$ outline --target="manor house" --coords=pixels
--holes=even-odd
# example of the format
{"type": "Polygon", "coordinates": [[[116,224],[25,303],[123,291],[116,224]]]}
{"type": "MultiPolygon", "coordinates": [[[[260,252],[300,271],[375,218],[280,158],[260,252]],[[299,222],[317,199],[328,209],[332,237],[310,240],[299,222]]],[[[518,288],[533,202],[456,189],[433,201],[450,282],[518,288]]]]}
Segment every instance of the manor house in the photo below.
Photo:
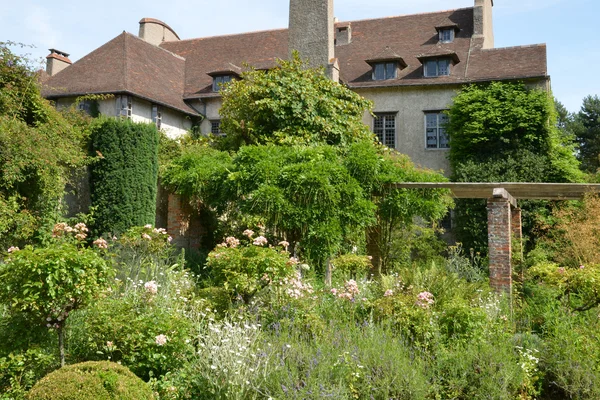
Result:
{"type": "MultiPolygon", "coordinates": [[[[525,82],[529,85],[549,89],[546,58],[546,46],[542,44],[503,48],[494,48],[493,21],[493,0],[474,0],[474,7],[444,11],[352,21],[337,21],[333,14],[333,0],[290,0],[290,28],[192,39],[181,39],[169,25],[157,19],[141,19],[138,36],[124,32],[72,64],[66,53],[53,49],[47,59],[47,75],[43,95],[61,107],[72,104],[77,96],[88,94],[114,94],[111,98],[98,102],[99,113],[154,123],[171,137],[177,137],[195,126],[203,133],[220,134],[220,85],[240,77],[245,68],[270,69],[276,65],[276,60],[288,58],[292,50],[296,50],[313,65],[323,65],[331,78],[374,102],[374,116],[366,113],[363,120],[384,144],[408,155],[419,165],[449,173],[447,157],[448,141],[444,128],[445,114],[457,90],[466,84],[501,80],[525,82]]],[[[84,101],[80,106],[85,108],[90,106],[84,101]]]]}

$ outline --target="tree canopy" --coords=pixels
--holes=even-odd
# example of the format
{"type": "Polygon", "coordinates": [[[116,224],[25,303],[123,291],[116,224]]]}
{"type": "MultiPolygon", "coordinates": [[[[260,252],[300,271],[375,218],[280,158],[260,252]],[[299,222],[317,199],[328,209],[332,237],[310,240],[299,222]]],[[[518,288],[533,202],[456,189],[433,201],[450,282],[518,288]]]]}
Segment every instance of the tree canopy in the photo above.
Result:
{"type": "Polygon", "coordinates": [[[597,95],[593,96],[584,97],[580,111],[576,114],[575,121],[577,125],[575,131],[578,148],[578,157],[581,162],[582,169],[588,172],[596,172],[600,167],[600,99],[597,95]]]}
{"type": "Polygon", "coordinates": [[[227,142],[230,147],[236,149],[241,145],[260,144],[305,144],[314,143],[334,145],[345,145],[371,137],[371,133],[362,121],[363,116],[371,107],[371,102],[328,78],[322,69],[316,70],[307,68],[296,53],[290,61],[279,60],[276,68],[266,71],[253,69],[243,73],[240,80],[231,82],[222,89],[223,103],[221,110],[221,130],[227,134],[227,142]]]}
{"type": "Polygon", "coordinates": [[[27,60],[12,53],[8,47],[8,43],[0,43],[0,246],[6,247],[31,240],[39,231],[41,226],[58,214],[65,186],[74,168],[83,164],[86,156],[85,145],[89,132],[83,117],[74,114],[66,116],[60,113],[47,101],[41,96],[36,72],[28,65],[27,60]]]}
{"type": "Polygon", "coordinates": [[[411,224],[414,216],[420,216],[427,220],[442,217],[451,202],[443,190],[420,193],[390,188],[391,183],[411,180],[436,181],[444,179],[440,174],[417,169],[408,158],[375,143],[374,136],[361,120],[371,104],[343,86],[328,79],[321,69],[307,69],[297,56],[290,61],[280,61],[278,67],[269,71],[251,71],[222,90],[223,98],[222,120],[226,148],[237,150],[230,153],[204,145],[195,145],[187,148],[163,170],[162,180],[178,192],[211,208],[234,229],[243,229],[252,223],[263,226],[271,237],[287,240],[299,254],[321,266],[332,256],[365,242],[365,231],[370,227],[385,225],[387,231],[411,224]]]}

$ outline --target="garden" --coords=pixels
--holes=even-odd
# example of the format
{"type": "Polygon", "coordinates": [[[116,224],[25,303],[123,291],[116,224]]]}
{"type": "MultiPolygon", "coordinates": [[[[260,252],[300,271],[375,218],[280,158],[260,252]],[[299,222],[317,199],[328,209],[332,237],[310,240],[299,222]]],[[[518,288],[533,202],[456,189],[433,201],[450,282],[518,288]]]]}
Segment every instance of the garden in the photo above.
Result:
{"type": "MultiPolygon", "coordinates": [[[[227,137],[189,137],[170,141],[150,125],[86,115],[74,108],[58,111],[42,98],[29,65],[0,45],[0,336],[0,399],[578,399],[600,399],[600,198],[590,195],[579,201],[558,203],[541,201],[523,203],[525,246],[524,257],[515,256],[514,292],[502,294],[490,290],[486,256],[485,203],[452,201],[447,191],[393,189],[394,182],[445,182],[442,174],[417,167],[404,155],[376,143],[361,118],[370,103],[292,58],[270,72],[252,71],[223,88],[223,127],[227,137]],[[208,232],[197,249],[176,248],[168,231],[155,225],[156,181],[197,208],[208,232]],[[63,193],[83,176],[89,178],[91,207],[85,212],[67,218],[63,193]],[[457,245],[442,240],[441,221],[453,207],[457,245]]],[[[514,83],[468,88],[459,93],[450,111],[453,181],[581,182],[596,179],[589,171],[581,171],[566,128],[555,123],[554,103],[547,95],[514,83]],[[506,106],[534,108],[518,115],[540,114],[513,129],[489,128],[500,119],[484,107],[493,97],[508,98],[506,106]],[[463,119],[470,115],[481,116],[477,124],[463,119]]]]}

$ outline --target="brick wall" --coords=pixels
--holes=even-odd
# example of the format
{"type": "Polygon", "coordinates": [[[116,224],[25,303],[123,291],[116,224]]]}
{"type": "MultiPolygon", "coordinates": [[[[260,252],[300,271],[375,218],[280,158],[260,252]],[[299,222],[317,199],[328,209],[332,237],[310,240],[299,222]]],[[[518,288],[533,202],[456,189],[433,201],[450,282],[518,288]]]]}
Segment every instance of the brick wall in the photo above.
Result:
{"type": "Polygon", "coordinates": [[[190,204],[189,200],[175,194],[170,193],[168,196],[168,202],[167,231],[173,239],[173,243],[176,247],[188,249],[198,250],[200,246],[202,236],[205,232],[201,224],[198,210],[190,204]]]}

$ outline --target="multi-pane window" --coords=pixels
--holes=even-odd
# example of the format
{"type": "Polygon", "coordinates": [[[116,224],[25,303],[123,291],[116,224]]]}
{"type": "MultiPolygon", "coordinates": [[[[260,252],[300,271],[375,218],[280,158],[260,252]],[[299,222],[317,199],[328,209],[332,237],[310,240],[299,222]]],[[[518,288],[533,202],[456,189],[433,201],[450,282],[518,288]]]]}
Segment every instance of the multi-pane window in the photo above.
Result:
{"type": "Polygon", "coordinates": [[[432,77],[450,75],[450,59],[443,58],[441,59],[434,59],[426,61],[424,65],[424,77],[432,77]]]}
{"type": "Polygon", "coordinates": [[[230,82],[232,79],[232,75],[221,75],[219,76],[215,76],[213,79],[213,91],[216,92],[220,91],[221,87],[226,84],[230,82]]]}
{"type": "Polygon", "coordinates": [[[373,80],[382,80],[393,79],[397,77],[397,62],[383,62],[374,64],[373,69],[373,80]]]}
{"type": "Polygon", "coordinates": [[[443,43],[448,43],[453,42],[455,33],[454,29],[440,29],[439,32],[439,41],[443,43]]]}
{"type": "Polygon", "coordinates": [[[162,119],[162,113],[161,108],[159,105],[153,104],[152,107],[151,118],[154,123],[159,130],[161,129],[162,119]]]}
{"type": "Polygon", "coordinates": [[[386,146],[391,148],[395,148],[396,120],[396,115],[387,113],[388,114],[376,114],[373,125],[373,131],[377,137],[380,142],[386,146]]]}
{"type": "Polygon", "coordinates": [[[440,149],[449,148],[449,141],[446,132],[446,125],[448,121],[448,116],[444,113],[438,112],[425,113],[426,137],[426,147],[429,149],[440,149]]]}
{"type": "Polygon", "coordinates": [[[132,113],[132,100],[131,96],[124,95],[116,96],[117,108],[117,116],[124,118],[131,119],[132,113]]]}
{"type": "Polygon", "coordinates": [[[222,132],[220,128],[221,121],[219,120],[212,120],[214,121],[210,121],[211,125],[211,133],[215,135],[222,135],[222,132]]]}
{"type": "Polygon", "coordinates": [[[83,100],[78,103],[78,109],[83,112],[87,114],[87,115],[91,115],[92,105],[93,101],[91,100],[83,100]]]}

